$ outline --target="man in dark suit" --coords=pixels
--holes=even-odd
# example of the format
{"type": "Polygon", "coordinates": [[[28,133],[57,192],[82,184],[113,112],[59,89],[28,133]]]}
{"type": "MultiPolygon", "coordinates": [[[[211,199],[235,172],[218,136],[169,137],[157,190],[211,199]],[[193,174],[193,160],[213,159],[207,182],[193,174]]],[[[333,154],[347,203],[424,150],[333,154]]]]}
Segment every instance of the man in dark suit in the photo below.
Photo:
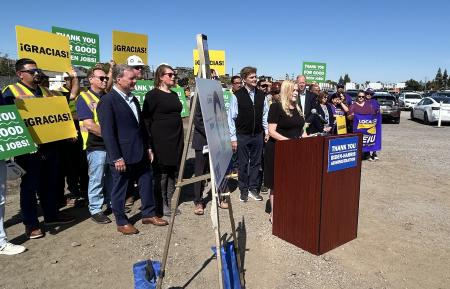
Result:
{"type": "Polygon", "coordinates": [[[155,204],[152,183],[152,174],[150,163],[153,159],[153,154],[150,147],[149,137],[146,131],[144,123],[141,118],[141,112],[139,102],[131,92],[134,88],[136,83],[136,77],[132,67],[125,65],[118,65],[114,67],[112,76],[115,84],[110,92],[102,97],[97,107],[102,136],[104,140],[113,179],[113,186],[111,194],[112,204],[112,210],[116,218],[117,230],[124,234],[135,234],[139,232],[129,221],[125,213],[125,199],[129,182],[137,180],[139,187],[139,192],[141,199],[142,223],[164,226],[169,223],[155,215],[155,204]]]}
{"type": "Polygon", "coordinates": [[[316,101],[316,96],[311,92],[306,90],[306,80],[305,76],[301,75],[297,76],[297,82],[299,90],[299,94],[298,101],[301,108],[304,114],[305,120],[310,116],[311,110],[314,106],[314,104],[316,101]]]}

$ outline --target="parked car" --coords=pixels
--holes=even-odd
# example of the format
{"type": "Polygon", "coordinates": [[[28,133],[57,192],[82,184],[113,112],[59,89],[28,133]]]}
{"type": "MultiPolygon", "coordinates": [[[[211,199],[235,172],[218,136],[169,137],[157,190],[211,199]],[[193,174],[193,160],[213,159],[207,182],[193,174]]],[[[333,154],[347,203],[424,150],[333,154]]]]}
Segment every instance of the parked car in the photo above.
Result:
{"type": "Polygon", "coordinates": [[[400,108],[405,109],[412,109],[422,98],[422,96],[420,94],[411,92],[401,93],[398,99],[400,108]]]}
{"type": "Polygon", "coordinates": [[[400,122],[400,118],[401,110],[395,97],[389,93],[385,92],[375,92],[374,96],[372,98],[377,100],[380,106],[380,110],[383,120],[390,120],[397,124],[401,123],[400,122]]]}
{"type": "Polygon", "coordinates": [[[417,119],[422,120],[425,124],[429,124],[435,122],[437,122],[439,118],[439,114],[441,114],[441,122],[450,122],[450,97],[437,95],[437,96],[426,97],[419,102],[411,111],[411,120],[417,119]],[[442,101],[442,106],[440,104],[442,101]]]}
{"type": "Polygon", "coordinates": [[[359,90],[351,89],[347,90],[346,89],[345,93],[351,96],[352,100],[355,101],[356,101],[356,98],[359,90]]]}

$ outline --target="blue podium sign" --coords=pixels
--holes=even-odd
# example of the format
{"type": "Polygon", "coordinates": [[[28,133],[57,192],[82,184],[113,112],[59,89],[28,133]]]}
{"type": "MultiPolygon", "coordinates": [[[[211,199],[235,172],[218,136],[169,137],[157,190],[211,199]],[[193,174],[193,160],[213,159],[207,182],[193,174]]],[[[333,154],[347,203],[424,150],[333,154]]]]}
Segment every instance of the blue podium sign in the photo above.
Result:
{"type": "Polygon", "coordinates": [[[329,140],[328,161],[328,172],[332,172],[349,168],[355,167],[357,166],[358,152],[358,137],[354,137],[338,138],[329,140]]]}

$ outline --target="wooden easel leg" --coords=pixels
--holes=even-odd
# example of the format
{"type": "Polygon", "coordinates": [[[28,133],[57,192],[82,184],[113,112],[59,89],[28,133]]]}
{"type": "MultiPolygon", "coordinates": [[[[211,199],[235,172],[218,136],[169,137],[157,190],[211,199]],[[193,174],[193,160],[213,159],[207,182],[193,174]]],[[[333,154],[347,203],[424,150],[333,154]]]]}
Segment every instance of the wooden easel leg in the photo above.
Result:
{"type": "Polygon", "coordinates": [[[241,287],[243,289],[245,289],[243,264],[241,262],[240,250],[237,238],[234,218],[231,200],[230,193],[228,193],[227,197],[226,195],[228,205],[228,209],[232,234],[235,251],[235,253],[237,260],[237,266],[238,268],[241,287]]]}

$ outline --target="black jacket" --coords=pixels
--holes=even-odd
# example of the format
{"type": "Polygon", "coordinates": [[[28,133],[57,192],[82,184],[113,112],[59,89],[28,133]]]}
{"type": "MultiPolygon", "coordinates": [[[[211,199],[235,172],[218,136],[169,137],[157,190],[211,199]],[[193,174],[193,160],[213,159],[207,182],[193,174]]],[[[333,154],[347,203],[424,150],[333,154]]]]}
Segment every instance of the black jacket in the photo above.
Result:
{"type": "MultiPolygon", "coordinates": [[[[192,148],[195,150],[203,150],[203,147],[208,144],[207,143],[206,135],[202,114],[200,103],[198,98],[197,97],[197,102],[196,109],[193,120],[194,126],[194,130],[192,144],[192,148]]],[[[193,104],[191,100],[191,108],[193,108],[193,104]]]]}
{"type": "MultiPolygon", "coordinates": [[[[325,126],[321,121],[319,117],[312,115],[311,114],[310,121],[310,125],[308,131],[309,134],[317,133],[319,132],[323,132],[324,126],[325,126]]],[[[333,127],[335,119],[331,106],[327,103],[326,105],[327,107],[329,118],[329,126],[333,127]]],[[[312,105],[314,106],[310,109],[316,109],[317,113],[322,116],[325,120],[325,114],[321,106],[318,102],[316,102],[312,105]]],[[[329,132],[331,133],[334,131],[332,130],[329,132]]]]}
{"type": "Polygon", "coordinates": [[[237,117],[235,122],[236,128],[236,133],[244,135],[257,135],[263,131],[263,114],[265,99],[265,95],[262,91],[255,88],[255,92],[254,101],[252,102],[249,94],[245,86],[236,91],[235,95],[238,105],[238,112],[237,117]]]}
{"type": "Polygon", "coordinates": [[[109,164],[118,159],[123,158],[126,164],[132,164],[140,162],[145,157],[147,157],[147,151],[150,143],[143,119],[141,117],[141,110],[138,100],[134,96],[133,101],[137,109],[139,121],[138,123],[132,110],[119,93],[112,89],[109,93],[103,96],[100,100],[97,107],[97,111],[101,128],[102,135],[108,155],[109,164]]]}

